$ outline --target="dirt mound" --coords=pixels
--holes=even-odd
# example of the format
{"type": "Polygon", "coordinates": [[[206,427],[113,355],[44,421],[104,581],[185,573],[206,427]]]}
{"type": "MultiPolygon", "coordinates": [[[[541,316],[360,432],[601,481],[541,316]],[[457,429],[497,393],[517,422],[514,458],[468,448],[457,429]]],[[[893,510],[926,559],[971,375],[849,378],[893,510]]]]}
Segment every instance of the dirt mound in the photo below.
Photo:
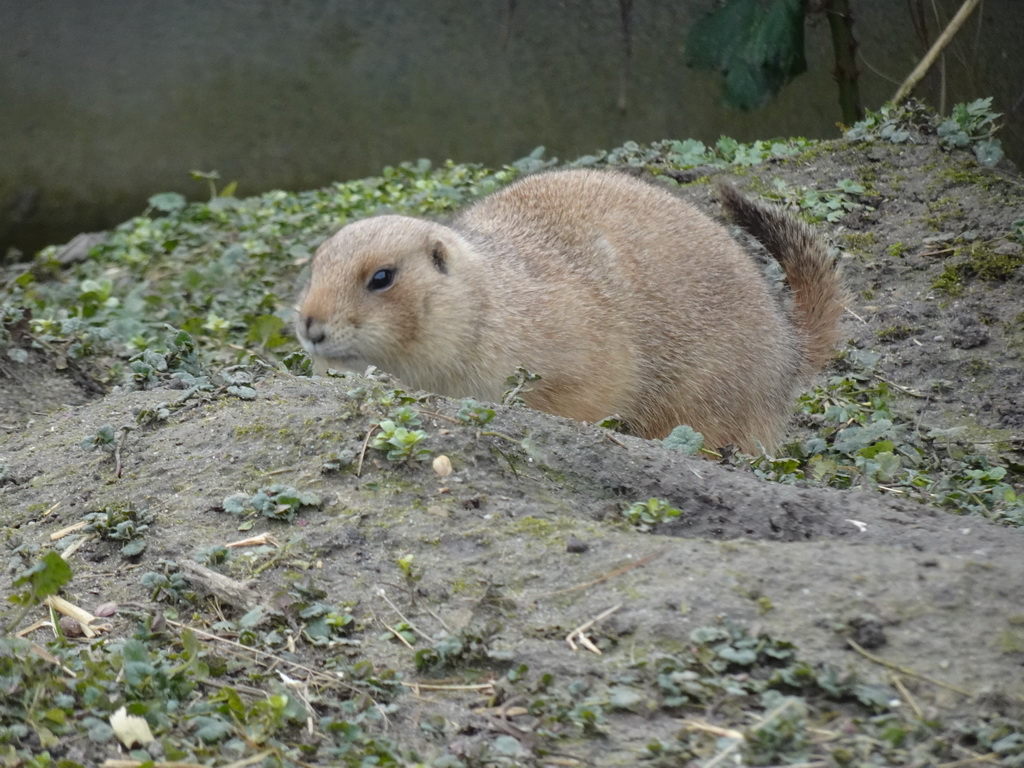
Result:
{"type": "MultiPolygon", "coordinates": [[[[680,658],[700,657],[705,628],[715,626],[734,657],[747,637],[777,636],[798,643],[802,658],[901,689],[922,718],[995,708],[1005,720],[1024,697],[1021,585],[1024,581],[1024,532],[874,492],[829,490],[764,482],[748,470],[683,456],[661,445],[517,408],[499,408],[487,426],[471,426],[457,416],[461,405],[436,398],[407,398],[385,379],[313,379],[274,374],[245,387],[113,393],[84,405],[53,389],[41,365],[34,393],[25,378],[0,380],[2,392],[35,394],[35,401],[4,399],[18,409],[0,440],[0,506],[12,563],[0,579],[6,593],[19,591],[12,579],[59,530],[92,518],[69,559],[75,576],[62,594],[85,607],[122,606],[107,622],[110,636],[123,638],[171,619],[249,645],[276,642],[279,668],[315,685],[404,686],[390,703],[363,704],[360,713],[380,712],[374,727],[419,760],[459,758],[467,765],[629,765],[680,749],[697,737],[680,735],[680,705],[670,692],[704,683],[680,658]],[[392,458],[372,444],[382,420],[404,404],[420,415],[421,442],[396,432],[392,458]],[[682,513],[644,532],[623,521],[624,506],[659,498],[682,513]],[[309,603],[333,605],[328,634],[312,635],[309,603]],[[422,447],[451,461],[452,474],[440,475],[430,462],[402,458],[422,447]],[[13,429],[26,412],[66,402],[72,405],[13,429]],[[261,532],[270,536],[235,548],[226,545],[261,532]],[[203,567],[236,580],[220,586],[203,567]],[[581,626],[573,651],[565,637],[581,626]]],[[[843,325],[851,347],[879,351],[882,375],[911,393],[903,403],[920,425],[957,426],[1011,441],[1024,429],[1020,244],[1012,235],[1024,215],[1019,180],[931,146],[876,144],[866,150],[839,143],[803,160],[751,168],[749,187],[804,190],[856,176],[868,189],[834,232],[857,303],[843,325]]],[[[753,673],[698,701],[685,712],[727,719],[729,697],[758,675],[753,673]]],[[[65,746],[86,763],[115,753],[111,742],[65,746]]],[[[303,688],[310,712],[341,705],[326,700],[303,688]]]]}

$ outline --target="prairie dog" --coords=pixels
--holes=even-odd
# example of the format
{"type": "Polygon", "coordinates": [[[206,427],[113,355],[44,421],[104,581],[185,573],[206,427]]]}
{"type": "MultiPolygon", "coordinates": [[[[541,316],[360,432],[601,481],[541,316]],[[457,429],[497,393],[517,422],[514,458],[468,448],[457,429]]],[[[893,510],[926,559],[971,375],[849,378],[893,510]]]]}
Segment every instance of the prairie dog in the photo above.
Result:
{"type": "Polygon", "coordinates": [[[635,435],[663,438],[678,424],[687,424],[704,434],[706,447],[717,448],[731,443],[750,453],[777,445],[799,388],[829,357],[845,301],[837,268],[812,229],[776,207],[752,202],[728,186],[719,187],[719,199],[741,227],[760,239],[782,266],[794,295],[792,313],[781,306],[753,258],[714,220],[666,189],[617,172],[567,169],[525,177],[469,206],[447,225],[404,216],[384,215],[349,223],[319,247],[312,262],[310,283],[300,299],[296,333],[309,354],[330,364],[360,371],[371,363],[412,386],[448,396],[500,401],[507,379],[520,365],[542,377],[522,398],[534,408],[586,422],[618,414],[635,435]]]}

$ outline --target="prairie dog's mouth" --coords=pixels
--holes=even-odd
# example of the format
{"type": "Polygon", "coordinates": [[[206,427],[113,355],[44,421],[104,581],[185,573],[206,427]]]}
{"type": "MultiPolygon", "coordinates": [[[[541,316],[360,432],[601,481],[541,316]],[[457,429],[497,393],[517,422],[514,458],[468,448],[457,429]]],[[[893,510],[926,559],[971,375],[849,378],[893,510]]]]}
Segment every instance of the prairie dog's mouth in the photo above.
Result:
{"type": "Polygon", "coordinates": [[[360,374],[364,374],[374,366],[358,356],[354,355],[350,355],[343,358],[335,356],[328,357],[310,352],[310,356],[314,363],[314,370],[321,375],[325,374],[328,370],[333,369],[360,374]]]}
{"type": "Polygon", "coordinates": [[[313,342],[300,333],[299,338],[301,344],[308,354],[325,362],[337,364],[353,370],[362,369],[370,364],[357,352],[332,348],[332,344],[328,341],[313,342]]]}

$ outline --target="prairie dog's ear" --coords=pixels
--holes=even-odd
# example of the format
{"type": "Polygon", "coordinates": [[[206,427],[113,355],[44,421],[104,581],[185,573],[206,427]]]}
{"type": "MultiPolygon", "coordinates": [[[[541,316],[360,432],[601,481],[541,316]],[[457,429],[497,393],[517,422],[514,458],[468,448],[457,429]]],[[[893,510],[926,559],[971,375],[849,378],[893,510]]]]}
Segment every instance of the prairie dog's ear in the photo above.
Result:
{"type": "Polygon", "coordinates": [[[447,249],[443,243],[439,240],[435,240],[431,247],[431,256],[434,267],[442,274],[448,275],[448,254],[447,249]]]}

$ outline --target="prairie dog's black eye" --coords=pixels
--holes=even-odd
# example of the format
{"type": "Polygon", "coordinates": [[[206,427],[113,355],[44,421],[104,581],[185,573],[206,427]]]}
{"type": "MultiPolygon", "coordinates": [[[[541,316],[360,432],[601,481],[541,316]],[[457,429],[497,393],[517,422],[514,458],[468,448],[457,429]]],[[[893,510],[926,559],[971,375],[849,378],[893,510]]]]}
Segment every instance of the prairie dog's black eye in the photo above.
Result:
{"type": "Polygon", "coordinates": [[[385,268],[376,271],[369,280],[367,287],[370,291],[382,291],[390,288],[393,283],[396,272],[394,268],[385,268]]]}

